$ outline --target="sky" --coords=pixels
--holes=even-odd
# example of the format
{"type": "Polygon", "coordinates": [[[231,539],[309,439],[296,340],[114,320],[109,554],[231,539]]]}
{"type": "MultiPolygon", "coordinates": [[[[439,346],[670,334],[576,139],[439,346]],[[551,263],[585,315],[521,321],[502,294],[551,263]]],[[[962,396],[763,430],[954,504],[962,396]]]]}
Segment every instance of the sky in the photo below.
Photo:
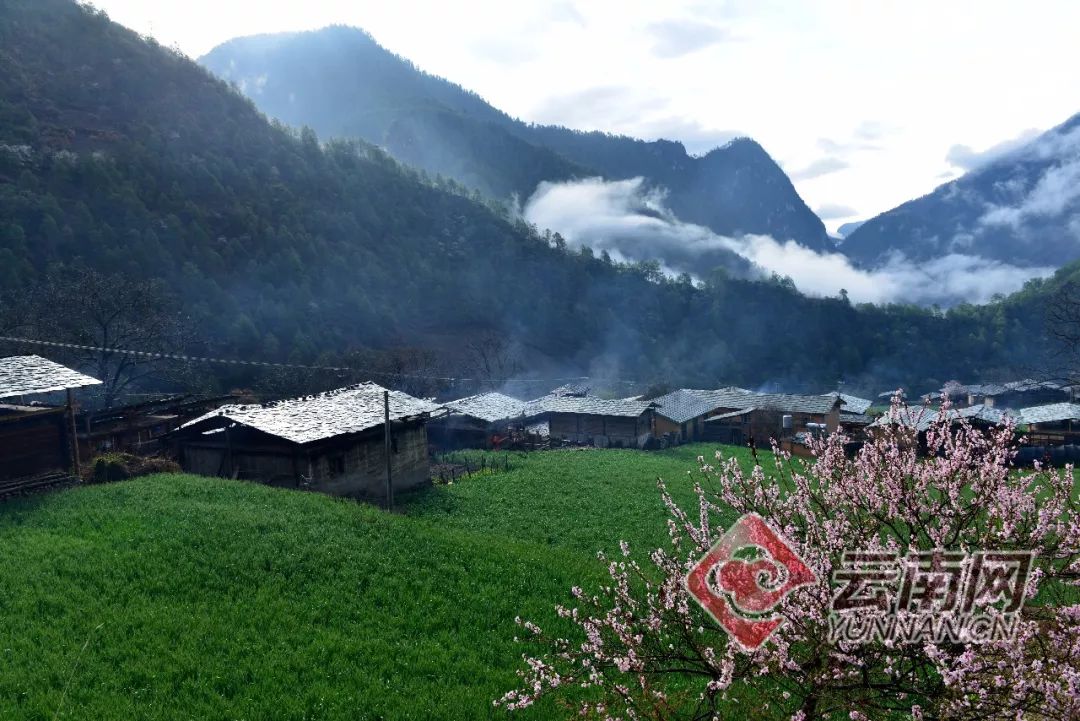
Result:
{"type": "Polygon", "coordinates": [[[691,153],[701,154],[739,134],[753,137],[784,167],[802,197],[832,231],[845,222],[866,219],[920,195],[1080,112],[1080,3],[1074,0],[978,1],[737,0],[714,2],[703,0],[590,0],[586,2],[383,0],[379,2],[319,0],[95,0],[113,19],[195,58],[232,37],[261,33],[313,29],[336,23],[365,28],[378,42],[424,69],[472,89],[498,108],[524,120],[683,142],[691,153]]]}

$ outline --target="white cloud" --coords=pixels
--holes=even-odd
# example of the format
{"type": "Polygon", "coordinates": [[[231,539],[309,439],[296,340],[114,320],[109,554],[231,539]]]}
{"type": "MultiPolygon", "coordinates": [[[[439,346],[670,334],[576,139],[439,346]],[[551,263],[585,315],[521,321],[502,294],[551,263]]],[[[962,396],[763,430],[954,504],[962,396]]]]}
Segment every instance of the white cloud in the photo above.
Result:
{"type": "Polygon", "coordinates": [[[707,22],[683,19],[667,20],[651,23],[647,29],[653,40],[653,51],[658,57],[665,58],[680,57],[733,38],[732,34],[727,28],[707,22]]]}
{"type": "Polygon", "coordinates": [[[1026,129],[1016,137],[996,143],[981,151],[977,151],[964,144],[956,144],[950,147],[946,155],[946,160],[950,165],[963,171],[970,171],[983,167],[1003,157],[1024,146],[1038,136],[1040,131],[1036,129],[1026,129]]]}
{"type": "Polygon", "coordinates": [[[1020,161],[1029,156],[1037,160],[1054,160],[1030,186],[1022,179],[1015,179],[1002,185],[1005,194],[1016,198],[1015,203],[992,205],[979,221],[984,226],[1007,225],[1019,231],[1023,230],[1026,223],[1033,220],[1057,218],[1070,213],[1073,218],[1080,217],[1080,124],[1069,132],[1052,132],[1014,153],[1020,161]]]}
{"type": "Polygon", "coordinates": [[[841,204],[825,204],[815,208],[815,214],[824,221],[848,218],[856,216],[858,213],[855,209],[849,206],[841,204]]]}
{"type": "Polygon", "coordinates": [[[571,244],[607,251],[618,259],[636,260],[655,259],[673,271],[704,275],[726,256],[732,254],[752,264],[760,274],[774,273],[792,278],[799,290],[812,295],[835,296],[844,288],[853,301],[879,303],[897,302],[953,304],[964,301],[979,303],[990,301],[995,294],[1017,291],[1028,278],[1050,275],[1052,268],[1021,268],[971,255],[952,253],[928,262],[913,264],[897,254],[882,267],[871,270],[855,268],[842,253],[818,253],[790,241],[778,241],[768,236],[750,235],[737,238],[720,236],[706,228],[678,220],[664,204],[664,191],[647,186],[641,177],[617,182],[593,178],[565,183],[542,183],[523,209],[524,218],[538,226],[560,232],[571,244]]]}
{"type": "Polygon", "coordinates": [[[842,170],[849,167],[849,162],[836,157],[825,157],[814,161],[802,168],[791,172],[788,176],[793,180],[805,180],[815,178],[842,170]]]}

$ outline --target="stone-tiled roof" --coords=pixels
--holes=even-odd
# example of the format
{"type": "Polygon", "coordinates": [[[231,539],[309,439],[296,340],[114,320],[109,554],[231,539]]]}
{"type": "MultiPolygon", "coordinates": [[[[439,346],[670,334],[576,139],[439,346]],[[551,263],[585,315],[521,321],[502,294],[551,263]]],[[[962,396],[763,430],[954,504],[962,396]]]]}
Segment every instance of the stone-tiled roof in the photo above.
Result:
{"type": "Polygon", "coordinates": [[[977,384],[951,384],[941,389],[940,393],[927,395],[939,396],[944,393],[948,393],[951,397],[955,398],[960,394],[970,394],[978,396],[996,396],[1008,393],[1022,393],[1043,390],[1064,391],[1068,389],[1061,384],[1053,381],[1041,381],[1029,378],[1017,381],[1003,382],[993,382],[977,384]]]}
{"type": "Polygon", "coordinates": [[[790,413],[827,414],[836,406],[838,399],[837,394],[817,395],[810,396],[789,394],[754,394],[751,398],[751,405],[760,410],[769,410],[790,413]]]}
{"type": "Polygon", "coordinates": [[[651,401],[657,405],[656,413],[674,423],[680,424],[709,413],[716,409],[717,405],[711,400],[694,391],[684,389],[680,389],[656,398],[651,401]]]}
{"type": "Polygon", "coordinates": [[[594,396],[560,395],[547,395],[529,402],[525,404],[524,414],[531,417],[547,413],[564,413],[624,417],[638,417],[652,406],[652,402],[614,399],[602,399],[594,396]]]}
{"type": "MultiPolygon", "coordinates": [[[[383,393],[385,388],[373,383],[363,383],[324,393],[263,404],[236,404],[224,406],[185,424],[184,428],[220,417],[231,421],[298,444],[305,444],[347,434],[360,432],[382,425],[384,421],[383,393]]],[[[397,391],[390,391],[389,401],[391,421],[420,416],[441,409],[440,405],[397,391]]]]}
{"type": "Polygon", "coordinates": [[[490,392],[463,398],[445,403],[445,407],[453,412],[491,422],[509,419],[522,415],[526,405],[524,401],[496,392],[490,392]]]}
{"type": "MultiPolygon", "coordinates": [[[[919,406],[899,408],[895,420],[890,413],[885,413],[872,423],[872,427],[881,427],[895,423],[916,429],[921,432],[927,430],[938,419],[940,411],[919,406]]],[[[995,408],[982,405],[977,405],[960,409],[949,409],[946,416],[951,423],[963,419],[994,424],[1003,424],[1008,412],[995,408]]]]}
{"type": "MultiPolygon", "coordinates": [[[[838,395],[844,403],[842,407],[843,412],[855,414],[863,414],[873,405],[873,401],[866,399],[842,393],[838,395]]],[[[823,394],[827,397],[834,394],[823,394]]]]}
{"type": "Polygon", "coordinates": [[[716,390],[698,389],[681,389],[655,399],[659,414],[675,422],[680,423],[716,410],[733,410],[744,411],[752,409],[777,411],[787,413],[828,414],[837,403],[838,393],[820,395],[767,394],[736,387],[725,387],[716,390]]]}
{"type": "Polygon", "coordinates": [[[1024,408],[1018,411],[1020,421],[1027,424],[1036,423],[1052,423],[1070,420],[1080,420],[1080,404],[1069,403],[1065,402],[1024,408]]]}
{"type": "Polygon", "coordinates": [[[578,381],[568,383],[549,392],[546,396],[586,396],[590,394],[591,390],[591,383],[587,381],[578,381]]]}
{"type": "Polygon", "coordinates": [[[738,410],[719,414],[708,418],[705,422],[710,423],[729,419],[744,415],[755,410],[755,407],[748,407],[738,410]]]}
{"type": "Polygon", "coordinates": [[[861,413],[857,413],[841,411],[839,417],[839,421],[841,424],[852,425],[869,425],[874,422],[874,417],[861,413]]]}
{"type": "Polygon", "coordinates": [[[101,385],[101,381],[35,355],[0,358],[0,398],[46,393],[95,385],[101,385]]]}

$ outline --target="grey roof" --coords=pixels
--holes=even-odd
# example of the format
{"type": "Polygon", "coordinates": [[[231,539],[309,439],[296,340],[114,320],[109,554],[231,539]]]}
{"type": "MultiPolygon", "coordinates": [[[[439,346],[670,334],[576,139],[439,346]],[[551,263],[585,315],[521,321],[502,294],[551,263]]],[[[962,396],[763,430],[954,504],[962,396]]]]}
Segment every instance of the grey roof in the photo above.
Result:
{"type": "Polygon", "coordinates": [[[1019,411],[1020,421],[1027,424],[1038,423],[1051,423],[1068,420],[1080,420],[1080,404],[1068,403],[1058,403],[1024,408],[1019,411]]]}
{"type": "Polygon", "coordinates": [[[947,392],[951,395],[962,393],[984,396],[995,396],[1007,393],[1019,393],[1043,390],[1066,390],[1061,384],[1051,381],[1041,381],[1029,378],[1017,381],[1005,382],[996,382],[977,384],[954,384],[941,389],[942,393],[947,392]]]}
{"type": "Polygon", "coordinates": [[[745,411],[750,409],[769,410],[790,413],[828,414],[838,402],[838,393],[821,395],[767,394],[736,387],[727,387],[714,390],[694,389],[680,389],[654,400],[659,406],[658,413],[679,423],[715,410],[736,410],[745,411]]]}
{"type": "Polygon", "coordinates": [[[829,414],[839,402],[838,394],[818,395],[770,394],[754,394],[750,398],[751,405],[760,410],[769,410],[790,413],[829,414]]]}
{"type": "Polygon", "coordinates": [[[680,389],[656,398],[651,401],[657,405],[657,414],[675,423],[681,424],[693,419],[707,414],[716,409],[716,404],[711,400],[701,395],[697,392],[685,389],[680,389]]]}
{"type": "Polygon", "coordinates": [[[52,392],[101,384],[101,381],[35,355],[0,358],[0,398],[52,392]]]}
{"type": "Polygon", "coordinates": [[[496,392],[490,392],[463,398],[445,403],[445,407],[453,412],[491,422],[509,419],[519,416],[523,413],[526,403],[518,399],[496,392]]]}
{"type": "Polygon", "coordinates": [[[525,404],[524,414],[529,417],[553,412],[592,415],[627,417],[639,417],[654,404],[651,402],[614,399],[602,399],[594,396],[560,395],[547,395],[529,402],[525,404]]]}
{"type": "Polygon", "coordinates": [[[839,416],[839,421],[841,424],[856,425],[869,425],[874,422],[874,417],[860,413],[846,412],[842,411],[839,416]]]}
{"type": "Polygon", "coordinates": [[[590,394],[592,384],[586,381],[568,383],[549,392],[547,396],[585,396],[590,394]]]}
{"type": "MultiPolygon", "coordinates": [[[[914,428],[921,432],[927,430],[938,419],[940,411],[923,407],[915,406],[899,408],[895,420],[890,413],[885,413],[870,425],[874,427],[882,427],[895,422],[905,426],[914,428]]],[[[946,417],[952,422],[964,419],[996,424],[1000,424],[1004,422],[1007,411],[983,405],[977,405],[960,409],[949,409],[946,417]]]]}
{"type": "Polygon", "coordinates": [[[898,394],[902,399],[906,397],[906,391],[902,388],[898,389],[895,389],[878,394],[877,398],[882,399],[889,400],[898,394]]]}
{"type": "MultiPolygon", "coordinates": [[[[844,402],[843,411],[848,413],[859,414],[865,413],[873,404],[873,401],[855,396],[841,393],[839,397],[844,402]]],[[[823,394],[826,396],[830,396],[834,394],[823,394]]]]}
{"type": "MultiPolygon", "coordinates": [[[[305,444],[345,434],[356,433],[382,425],[384,421],[383,393],[386,389],[374,383],[364,383],[320,394],[264,404],[236,404],[224,406],[183,425],[184,428],[219,417],[298,444],[305,444]]],[[[391,421],[415,417],[438,410],[441,406],[398,391],[390,391],[389,401],[391,421]]]]}
{"type": "Polygon", "coordinates": [[[724,413],[707,418],[705,422],[710,423],[739,416],[744,415],[755,410],[754,406],[745,408],[730,412],[724,413]]]}

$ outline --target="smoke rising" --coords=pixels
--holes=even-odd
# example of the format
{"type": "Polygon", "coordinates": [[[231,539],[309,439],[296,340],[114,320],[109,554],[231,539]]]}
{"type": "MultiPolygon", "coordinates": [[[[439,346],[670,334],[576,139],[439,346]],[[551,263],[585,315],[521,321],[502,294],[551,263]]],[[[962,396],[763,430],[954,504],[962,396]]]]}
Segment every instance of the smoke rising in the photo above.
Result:
{"type": "Polygon", "coordinates": [[[656,260],[670,273],[686,272],[701,278],[718,265],[750,277],[774,274],[790,277],[801,291],[811,295],[836,296],[843,288],[854,302],[888,303],[893,302],[951,305],[961,302],[986,303],[996,294],[1017,291],[1029,278],[1049,276],[1054,268],[1023,268],[969,254],[953,253],[917,264],[896,253],[882,266],[868,270],[857,268],[841,253],[816,252],[791,241],[781,242],[769,236],[747,235],[736,238],[718,235],[707,228],[679,220],[665,205],[665,192],[638,178],[614,181],[595,178],[559,183],[542,182],[523,208],[523,216],[531,223],[560,233],[571,245],[607,252],[618,261],[656,260]]]}

